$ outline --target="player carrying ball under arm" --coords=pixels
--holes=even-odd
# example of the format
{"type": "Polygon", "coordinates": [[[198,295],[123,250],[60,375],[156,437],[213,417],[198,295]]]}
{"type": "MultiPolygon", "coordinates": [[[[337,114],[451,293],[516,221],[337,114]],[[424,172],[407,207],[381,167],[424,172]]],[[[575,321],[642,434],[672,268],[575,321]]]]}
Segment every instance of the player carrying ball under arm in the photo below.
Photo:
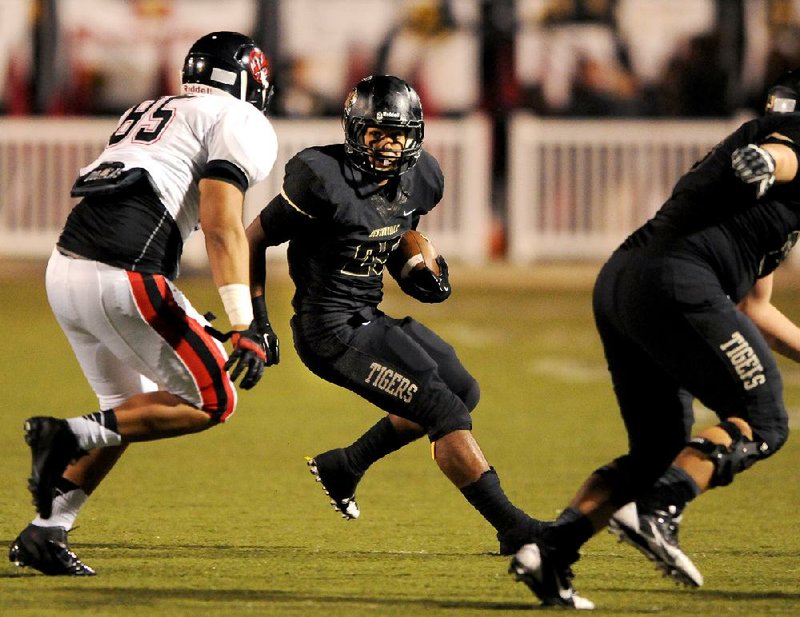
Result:
{"type": "Polygon", "coordinates": [[[394,319],[378,309],[383,293],[383,272],[386,267],[406,293],[424,302],[443,302],[450,294],[447,265],[440,255],[441,276],[426,267],[404,278],[398,246],[401,236],[437,205],[443,194],[443,175],[436,160],[422,148],[424,125],[419,97],[404,81],[393,76],[373,76],[360,81],[347,98],[343,118],[346,143],[306,148],[287,163],[282,191],[247,228],[251,249],[251,271],[256,319],[271,338],[264,299],[265,249],[288,241],[289,270],[296,288],[291,322],[296,350],[307,367],[321,378],[351,390],[388,413],[349,447],[330,450],[309,460],[311,468],[345,518],[356,518],[359,513],[354,497],[357,484],[372,463],[424,435],[433,442],[436,464],[474,507],[497,529],[504,552],[510,554],[530,538],[538,523],[510,503],[471,432],[471,413],[479,399],[479,385],[463,366],[450,345],[413,318],[394,319]]]}
{"type": "Polygon", "coordinates": [[[128,444],[197,432],[228,420],[238,403],[233,381],[244,371],[241,387],[248,390],[259,381],[265,365],[272,363],[263,338],[250,328],[253,316],[249,288],[248,246],[241,218],[244,191],[267,176],[276,159],[277,139],[264,115],[272,88],[265,55],[249,37],[233,32],[215,32],[201,38],[190,48],[182,72],[183,94],[144,102],[126,111],[99,158],[81,170],[72,195],[83,198],[71,212],[47,266],[46,283],[49,302],[100,404],[100,411],[64,420],[48,417],[28,418],[24,435],[33,455],[29,486],[39,515],[11,544],[9,560],[54,575],[94,575],[67,546],[67,534],[84,502],[115,464],[128,444]],[[211,272],[232,327],[229,337],[234,347],[231,357],[207,329],[208,323],[174,285],[183,245],[199,225],[203,228],[211,272]]]}
{"type": "MultiPolygon", "coordinates": [[[[591,603],[573,593],[570,565],[578,559],[579,548],[608,523],[620,506],[635,500],[647,514],[669,503],[679,509],[703,491],[732,483],[738,474],[781,449],[788,436],[788,415],[784,405],[781,376],[768,342],[789,344],[798,354],[797,329],[768,302],[772,273],[784,259],[800,233],[800,178],[797,174],[800,149],[800,113],[788,113],[781,96],[776,97],[763,117],[747,122],[721,142],[676,183],[671,196],[654,217],[625,240],[599,272],[594,291],[594,313],[629,442],[629,452],[593,472],[555,523],[545,525],[539,539],[518,551],[509,569],[545,603],[587,609],[591,603]],[[687,420],[690,424],[692,396],[719,415],[720,422],[687,441],[687,420]],[[737,305],[744,297],[760,305],[743,311],[737,305]]],[[[690,585],[702,582],[697,572],[640,534],[641,549],[665,571],[690,585]]]]}

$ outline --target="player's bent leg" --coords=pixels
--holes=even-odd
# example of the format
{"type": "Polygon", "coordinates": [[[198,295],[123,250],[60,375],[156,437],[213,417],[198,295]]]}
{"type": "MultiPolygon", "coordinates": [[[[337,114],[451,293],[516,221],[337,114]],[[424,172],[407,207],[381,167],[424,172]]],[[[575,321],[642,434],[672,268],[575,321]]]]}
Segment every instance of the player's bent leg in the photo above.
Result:
{"type": "Polygon", "coordinates": [[[107,410],[65,420],[42,416],[29,418],[25,424],[25,439],[31,449],[32,463],[28,486],[38,513],[46,520],[50,516],[56,483],[62,476],[70,462],[86,454],[89,450],[119,445],[124,442],[143,441],[186,434],[201,431],[215,424],[213,415],[190,405],[178,397],[166,392],[152,392],[136,395],[114,410],[107,410]]]}
{"type": "Polygon", "coordinates": [[[778,431],[761,430],[766,438],[754,437],[749,424],[740,418],[730,418],[704,431],[690,442],[677,458],[674,465],[656,484],[652,490],[641,496],[637,502],[628,504],[615,513],[609,523],[609,530],[623,542],[630,544],[651,560],[662,573],[685,585],[697,587],[703,585],[703,577],[696,566],[680,547],[678,533],[685,504],[706,489],[730,484],[736,475],[777,450],[785,441],[789,429],[782,430],[782,423],[777,423],[778,431]]]}
{"type": "Polygon", "coordinates": [[[668,500],[674,495],[659,484],[667,474],[654,483],[650,473],[641,473],[641,469],[652,466],[629,455],[624,455],[611,463],[596,470],[586,484],[587,488],[583,497],[586,502],[605,503],[604,508],[598,508],[593,515],[593,524],[596,529],[601,529],[607,521],[609,531],[621,541],[633,546],[653,563],[659,571],[680,583],[691,586],[701,586],[704,580],[698,569],[683,552],[678,543],[679,512],[672,505],[654,506],[650,509],[640,510],[632,500],[638,494],[644,504],[657,504],[662,497],[668,500]],[[641,486],[647,487],[649,482],[649,488],[643,492],[641,486]],[[630,499],[628,504],[618,507],[630,499]]]}
{"type": "Polygon", "coordinates": [[[117,429],[126,442],[148,441],[200,432],[216,425],[215,412],[195,407],[176,395],[163,391],[137,394],[115,410],[117,429]]]}
{"type": "Polygon", "coordinates": [[[91,576],[95,574],[94,570],[82,562],[69,547],[67,530],[62,527],[43,527],[29,524],[12,543],[9,550],[9,560],[16,565],[22,567],[31,567],[47,575],[91,576]]]}
{"type": "Polygon", "coordinates": [[[399,326],[406,334],[420,345],[436,364],[439,377],[455,395],[459,398],[470,413],[475,409],[480,399],[480,388],[476,379],[468,372],[459,359],[454,348],[426,326],[412,318],[407,317],[400,322],[399,326]]]}
{"type": "Polygon", "coordinates": [[[494,469],[490,467],[481,450],[470,431],[462,429],[450,432],[434,442],[434,457],[441,470],[462,493],[469,503],[495,528],[500,546],[500,553],[504,555],[513,554],[523,545],[533,541],[537,538],[541,527],[541,522],[529,516],[510,501],[501,486],[499,477],[494,469]]]}

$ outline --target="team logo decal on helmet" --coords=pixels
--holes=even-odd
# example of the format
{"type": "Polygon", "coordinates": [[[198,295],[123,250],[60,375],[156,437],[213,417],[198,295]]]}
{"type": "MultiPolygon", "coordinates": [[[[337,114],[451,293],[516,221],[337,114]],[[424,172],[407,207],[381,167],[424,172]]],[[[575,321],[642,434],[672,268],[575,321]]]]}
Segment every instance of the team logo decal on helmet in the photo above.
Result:
{"type": "Polygon", "coordinates": [[[269,67],[266,56],[259,48],[255,48],[250,52],[249,59],[249,65],[251,74],[257,82],[263,85],[268,85],[269,67]]]}
{"type": "Polygon", "coordinates": [[[352,111],[353,104],[354,104],[358,96],[357,89],[354,88],[348,95],[345,101],[344,108],[344,116],[346,120],[349,117],[352,111]]]}

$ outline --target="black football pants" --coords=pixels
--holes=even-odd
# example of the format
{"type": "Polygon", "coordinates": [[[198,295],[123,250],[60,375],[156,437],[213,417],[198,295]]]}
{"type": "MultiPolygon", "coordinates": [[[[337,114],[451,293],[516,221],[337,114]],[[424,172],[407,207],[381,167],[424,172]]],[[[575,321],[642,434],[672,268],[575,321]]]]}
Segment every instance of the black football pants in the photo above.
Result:
{"type": "Polygon", "coordinates": [[[629,441],[629,454],[620,459],[634,495],[654,482],[667,468],[685,444],[692,417],[690,394],[723,418],[734,416],[742,418],[752,425],[754,440],[768,444],[767,455],[774,453],[787,440],[788,416],[783,402],[781,377],[776,362],[765,340],[751,320],[737,309],[709,267],[685,258],[643,255],[637,251],[617,251],[600,272],[594,290],[594,314],[629,441]]]}
{"type": "Polygon", "coordinates": [[[333,325],[316,315],[297,315],[292,320],[295,347],[301,359],[311,371],[324,379],[353,391],[383,410],[420,424],[433,441],[455,430],[463,429],[470,430],[472,426],[470,413],[479,400],[479,385],[460,362],[452,346],[422,324],[412,318],[396,319],[375,310],[365,310],[333,325]]]}

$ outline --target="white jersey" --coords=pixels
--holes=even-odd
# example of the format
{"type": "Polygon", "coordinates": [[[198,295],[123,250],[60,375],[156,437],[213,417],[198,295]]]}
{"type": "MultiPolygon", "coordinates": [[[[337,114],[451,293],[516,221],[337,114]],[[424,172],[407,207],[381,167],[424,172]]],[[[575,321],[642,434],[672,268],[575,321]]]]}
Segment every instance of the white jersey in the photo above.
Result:
{"type": "Polygon", "coordinates": [[[122,117],[107,146],[97,159],[82,169],[73,194],[87,198],[73,210],[57,245],[67,252],[127,269],[165,274],[173,279],[183,245],[199,224],[199,180],[204,177],[219,178],[234,183],[243,191],[267,177],[277,157],[277,138],[269,121],[254,106],[228,95],[201,94],[164,97],[144,102],[128,110],[122,117]],[[143,169],[149,182],[131,190],[131,181],[143,169]]]}

